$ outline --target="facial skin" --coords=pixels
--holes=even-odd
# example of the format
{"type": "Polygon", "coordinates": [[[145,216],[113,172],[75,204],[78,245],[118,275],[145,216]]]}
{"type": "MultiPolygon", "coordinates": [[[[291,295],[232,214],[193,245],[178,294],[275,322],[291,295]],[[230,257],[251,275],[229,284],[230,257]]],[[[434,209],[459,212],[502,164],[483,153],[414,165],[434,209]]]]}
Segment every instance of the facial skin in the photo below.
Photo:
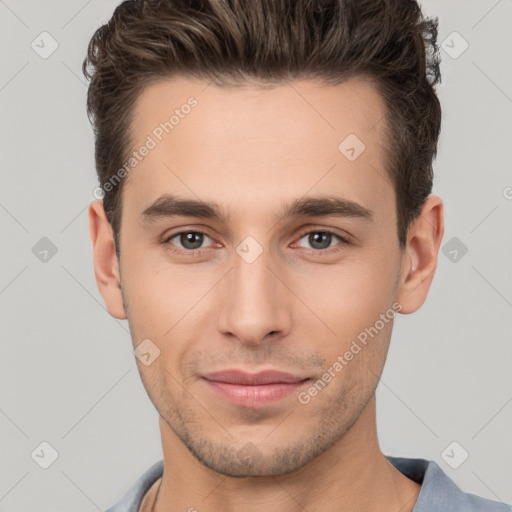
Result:
{"type": "Polygon", "coordinates": [[[192,95],[198,104],[137,166],[126,179],[123,189],[119,263],[115,254],[112,233],[100,200],[92,202],[89,211],[96,279],[110,315],[128,319],[134,347],[149,338],[161,352],[149,367],[137,361],[144,387],[159,413],[165,470],[155,510],[226,510],[267,511],[324,510],[375,510],[411,510],[420,487],[393,468],[380,452],[376,433],[374,393],[383,368],[391,336],[392,319],[305,405],[298,400],[298,392],[305,392],[350,349],[352,342],[398,302],[401,313],[412,313],[423,304],[432,280],[443,233],[443,210],[440,198],[429,196],[418,218],[409,228],[406,248],[399,247],[395,193],[383,164],[385,144],[384,103],[372,84],[359,77],[333,87],[309,79],[264,90],[248,84],[242,88],[223,88],[183,77],[164,80],[145,89],[136,103],[133,131],[136,147],[192,95]],[[310,380],[286,397],[267,406],[235,405],[213,392],[202,376],[225,369],[239,369],[253,374],[271,368],[310,380]],[[195,216],[146,216],[142,213],[166,193],[180,199],[215,202],[225,219],[195,216]],[[368,215],[282,216],[288,204],[309,198],[336,198],[359,205],[368,215]],[[337,148],[349,134],[356,134],[367,149],[351,162],[337,148]],[[250,235],[263,250],[250,264],[235,250],[250,235]],[[188,241],[180,232],[205,233],[188,241]],[[189,247],[203,245],[192,254],[189,247]]]}

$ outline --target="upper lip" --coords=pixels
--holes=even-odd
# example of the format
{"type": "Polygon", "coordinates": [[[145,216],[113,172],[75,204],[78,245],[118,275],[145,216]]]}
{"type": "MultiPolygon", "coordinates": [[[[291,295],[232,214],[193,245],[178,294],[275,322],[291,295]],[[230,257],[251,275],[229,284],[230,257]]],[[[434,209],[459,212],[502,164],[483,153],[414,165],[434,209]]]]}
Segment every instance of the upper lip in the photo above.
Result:
{"type": "Polygon", "coordinates": [[[232,384],[247,385],[260,385],[280,383],[298,383],[306,380],[305,378],[288,373],[274,370],[267,370],[256,373],[251,373],[241,370],[231,369],[210,373],[202,376],[207,380],[232,384]]]}

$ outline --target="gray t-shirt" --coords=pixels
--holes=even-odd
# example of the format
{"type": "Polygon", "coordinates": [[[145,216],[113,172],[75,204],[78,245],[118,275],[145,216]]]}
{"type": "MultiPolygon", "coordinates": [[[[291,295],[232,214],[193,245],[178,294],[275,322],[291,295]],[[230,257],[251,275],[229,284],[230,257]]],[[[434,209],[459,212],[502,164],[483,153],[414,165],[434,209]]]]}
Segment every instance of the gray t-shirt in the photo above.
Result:
{"type": "MultiPolygon", "coordinates": [[[[502,503],[482,498],[462,491],[441,469],[436,462],[422,459],[414,459],[386,456],[390,463],[404,475],[422,486],[416,503],[412,512],[512,512],[512,506],[502,503]]],[[[105,512],[139,512],[139,508],[145,494],[156,480],[163,475],[163,459],[154,464],[143,474],[137,480],[119,502],[105,512]]]]}

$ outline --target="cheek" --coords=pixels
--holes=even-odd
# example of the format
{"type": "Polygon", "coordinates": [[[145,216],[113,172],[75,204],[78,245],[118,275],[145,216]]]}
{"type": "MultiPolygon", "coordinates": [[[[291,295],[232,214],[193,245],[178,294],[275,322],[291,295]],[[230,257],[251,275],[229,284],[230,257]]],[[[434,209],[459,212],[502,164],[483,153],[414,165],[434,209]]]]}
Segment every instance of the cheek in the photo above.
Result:
{"type": "Polygon", "coordinates": [[[318,268],[315,272],[303,272],[297,281],[297,295],[302,298],[307,308],[301,307],[297,320],[310,316],[309,310],[313,312],[316,318],[312,317],[312,321],[317,325],[325,327],[326,336],[338,347],[346,343],[364,329],[373,325],[394,303],[397,289],[396,282],[399,265],[398,256],[388,249],[387,253],[384,249],[354,253],[338,264],[318,268]]]}
{"type": "Polygon", "coordinates": [[[141,249],[138,253],[134,251],[123,260],[122,274],[125,291],[129,303],[132,316],[142,323],[164,331],[159,334],[164,334],[181,317],[187,312],[205,291],[204,281],[186,266],[171,265],[165,259],[164,252],[157,254],[152,250],[141,249]]]}
{"type": "MultiPolygon", "coordinates": [[[[151,260],[148,256],[150,251],[143,255],[141,250],[140,256],[133,254],[124,261],[123,288],[129,307],[128,316],[134,348],[145,339],[150,339],[158,348],[160,352],[158,364],[142,368],[146,373],[151,374],[164,368],[176,375],[180,362],[193,345],[202,336],[197,336],[197,327],[208,301],[210,291],[218,278],[211,269],[193,270],[191,266],[184,265],[181,269],[178,265],[171,265],[160,256],[151,260]]],[[[216,318],[215,312],[210,312],[209,319],[216,318]]]]}

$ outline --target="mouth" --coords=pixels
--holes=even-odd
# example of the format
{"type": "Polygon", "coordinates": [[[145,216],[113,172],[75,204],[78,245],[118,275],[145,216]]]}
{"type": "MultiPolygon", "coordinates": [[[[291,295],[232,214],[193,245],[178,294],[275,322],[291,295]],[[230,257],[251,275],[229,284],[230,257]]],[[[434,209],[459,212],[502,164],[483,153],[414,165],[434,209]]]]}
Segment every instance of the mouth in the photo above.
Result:
{"type": "Polygon", "coordinates": [[[201,376],[210,391],[221,398],[235,405],[245,407],[264,407],[280,401],[293,393],[312,379],[294,375],[289,373],[272,370],[268,370],[257,373],[250,373],[240,370],[226,370],[201,376]]]}

